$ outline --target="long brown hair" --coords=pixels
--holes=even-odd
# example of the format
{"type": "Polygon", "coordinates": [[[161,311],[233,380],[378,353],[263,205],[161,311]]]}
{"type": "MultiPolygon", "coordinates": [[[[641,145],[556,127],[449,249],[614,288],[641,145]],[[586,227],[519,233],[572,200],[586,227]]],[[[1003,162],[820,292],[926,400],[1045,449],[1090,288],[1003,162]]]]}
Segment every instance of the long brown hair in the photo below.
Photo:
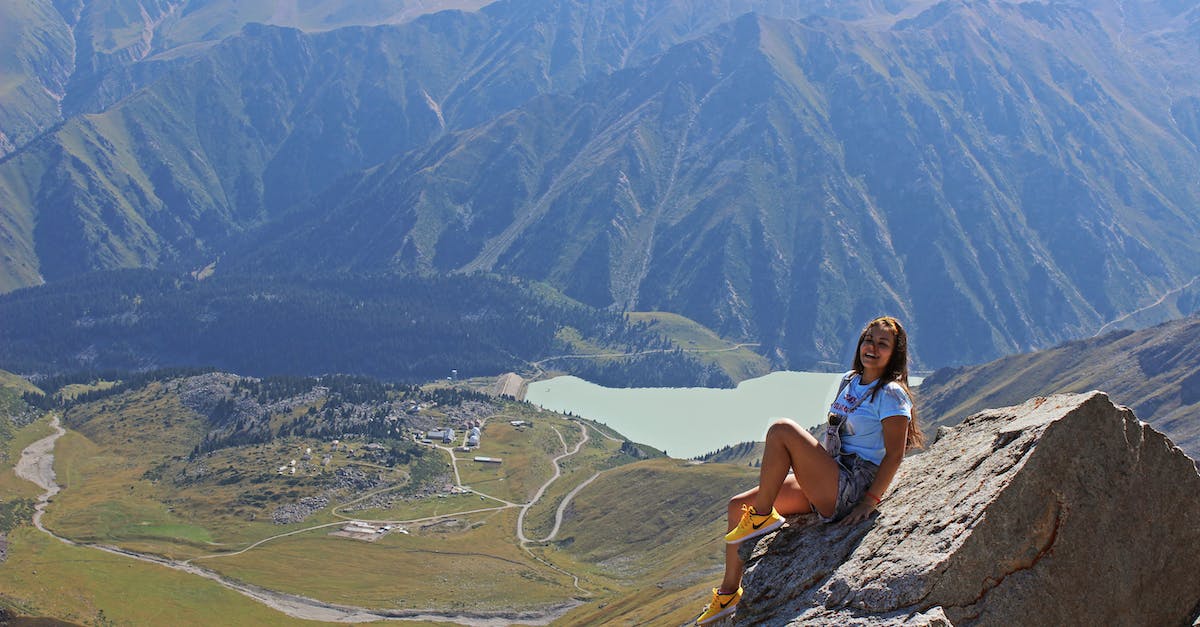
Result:
{"type": "Polygon", "coordinates": [[[859,349],[869,330],[876,327],[892,332],[895,337],[895,344],[890,358],[881,377],[875,383],[871,392],[872,400],[882,387],[893,381],[900,385],[912,403],[911,415],[908,427],[906,446],[910,448],[922,448],[926,441],[919,425],[914,396],[909,386],[908,334],[898,319],[890,316],[881,316],[866,324],[855,346],[853,371],[861,376],[865,371],[859,349]]]}

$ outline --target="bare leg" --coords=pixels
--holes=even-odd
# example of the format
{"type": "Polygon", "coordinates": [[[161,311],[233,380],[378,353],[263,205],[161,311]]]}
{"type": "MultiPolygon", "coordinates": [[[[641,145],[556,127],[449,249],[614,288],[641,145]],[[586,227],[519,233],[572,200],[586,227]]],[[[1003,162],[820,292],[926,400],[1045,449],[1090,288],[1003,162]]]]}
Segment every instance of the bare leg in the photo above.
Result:
{"type": "Polygon", "coordinates": [[[768,513],[773,505],[778,509],[777,501],[790,469],[794,471],[795,480],[808,501],[823,515],[831,516],[836,506],[839,470],[836,463],[811,434],[791,420],[777,420],[769,429],[765,441],[765,448],[761,464],[759,488],[753,502],[756,512],[768,513]]]}
{"type": "MultiPolygon", "coordinates": [[[[777,511],[786,516],[804,513],[811,511],[811,505],[794,476],[788,475],[780,488],[774,504],[777,511]]],[[[725,571],[720,590],[732,593],[740,584],[744,565],[738,553],[739,544],[726,544],[725,571]]],[[[727,511],[727,531],[736,527],[741,517],[743,504],[752,504],[760,490],[756,487],[730,499],[727,511]]]]}

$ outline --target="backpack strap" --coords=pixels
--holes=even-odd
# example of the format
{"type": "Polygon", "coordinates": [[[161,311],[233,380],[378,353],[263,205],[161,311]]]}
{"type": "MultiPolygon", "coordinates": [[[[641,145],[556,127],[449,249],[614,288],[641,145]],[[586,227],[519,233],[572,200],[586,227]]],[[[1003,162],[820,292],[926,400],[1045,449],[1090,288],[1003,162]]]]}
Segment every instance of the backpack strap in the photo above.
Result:
{"type": "MultiPolygon", "coordinates": [[[[857,373],[850,371],[843,376],[834,400],[835,404],[842,396],[842,394],[853,378],[857,373]]],[[[845,414],[847,418],[861,405],[868,395],[864,394],[847,410],[845,414]]]]}

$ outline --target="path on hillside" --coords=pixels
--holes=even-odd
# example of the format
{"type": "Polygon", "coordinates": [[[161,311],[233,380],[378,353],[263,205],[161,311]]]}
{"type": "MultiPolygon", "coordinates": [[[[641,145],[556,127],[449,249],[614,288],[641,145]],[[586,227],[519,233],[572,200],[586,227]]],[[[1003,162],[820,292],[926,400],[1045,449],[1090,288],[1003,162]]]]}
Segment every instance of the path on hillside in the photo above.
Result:
{"type": "Polygon", "coordinates": [[[1200,279],[1200,275],[1197,275],[1185,284],[1166,292],[1155,301],[1150,304],[1127,313],[1101,326],[1093,337],[1097,337],[1105,333],[1109,328],[1126,320],[1133,316],[1161,305],[1168,298],[1173,294],[1177,294],[1197,283],[1200,279]]]}
{"type": "MultiPolygon", "coordinates": [[[[573,498],[585,487],[599,477],[602,471],[596,473],[576,487],[566,495],[556,511],[555,523],[549,535],[539,540],[532,540],[524,534],[524,519],[528,511],[540,501],[549,487],[561,477],[560,461],[565,458],[577,454],[589,440],[588,426],[597,431],[600,435],[615,440],[595,427],[580,421],[581,439],[573,449],[568,450],[568,446],[561,432],[552,426],[564,450],[563,454],[553,458],[554,473],[540,488],[529,502],[521,504],[502,499],[471,489],[472,493],[500,502],[502,506],[461,511],[414,519],[398,520],[367,519],[345,516],[336,511],[398,487],[390,487],[372,492],[332,508],[333,515],[346,520],[363,520],[367,522],[403,525],[435,521],[455,516],[496,511],[516,507],[521,507],[516,527],[517,535],[522,547],[531,558],[552,569],[572,578],[575,588],[586,594],[592,593],[579,585],[579,577],[532,553],[527,544],[547,542],[555,538],[561,526],[565,510],[573,498]]],[[[315,530],[345,524],[342,522],[323,524],[278,534],[258,541],[237,551],[198,557],[182,562],[189,565],[192,561],[236,556],[274,540],[315,530]]],[[[454,449],[430,444],[430,446],[446,451],[455,460],[454,449]]],[[[456,481],[456,485],[462,489],[461,482],[456,481]]]]}
{"type": "Polygon", "coordinates": [[[568,451],[565,439],[557,428],[551,426],[562,443],[564,453],[552,459],[554,470],[553,476],[546,481],[531,500],[523,506],[518,516],[517,527],[518,540],[524,545],[532,542],[524,535],[524,520],[527,513],[541,498],[549,487],[553,483],[561,476],[560,460],[564,458],[578,453],[589,440],[586,426],[580,423],[581,439],[572,450],[568,451]]]}
{"type": "Polygon", "coordinates": [[[555,523],[552,529],[548,535],[537,542],[547,542],[551,541],[556,537],[561,525],[564,515],[565,510],[571,501],[580,491],[599,477],[603,471],[598,471],[589,478],[575,487],[572,491],[568,493],[560,504],[556,512],[555,523]]]}
{"type": "MultiPolygon", "coordinates": [[[[582,603],[574,599],[539,610],[503,612],[442,612],[431,610],[380,610],[330,603],[307,597],[275,591],[229,579],[215,572],[190,563],[105,545],[78,543],[57,535],[42,525],[41,518],[50,499],[60,491],[53,467],[53,450],[57,439],[66,434],[56,414],[52,414],[50,424],[54,433],[27,446],[13,470],[20,477],[46,490],[39,498],[34,515],[34,525],[40,531],[59,541],[77,547],[102,551],[112,554],[166,567],[208,579],[294,618],[315,621],[353,623],[380,620],[416,620],[434,622],[451,622],[478,627],[499,627],[516,623],[535,625],[548,625],[582,603]]],[[[240,554],[273,539],[342,524],[338,522],[319,525],[278,535],[258,542],[237,552],[218,555],[225,556],[240,554]]],[[[413,523],[469,513],[459,512],[404,522],[413,523]]],[[[487,511],[519,506],[514,503],[505,507],[472,511],[487,511]]],[[[561,572],[566,572],[539,559],[537,560],[561,572]]]]}
{"type": "MultiPolygon", "coordinates": [[[[651,349],[633,352],[619,353],[573,354],[566,354],[549,357],[530,363],[536,370],[529,380],[536,380],[545,375],[544,362],[560,359],[606,358],[630,357],[657,353],[672,352],[677,350],[690,353],[710,353],[729,352],[749,346],[760,346],[759,342],[750,342],[748,343],[740,343],[724,348],[700,349],[677,348],[659,349],[651,349]]],[[[518,400],[524,400],[526,383],[520,387],[521,393],[519,397],[513,396],[518,400]]]]}
{"type": "Polygon", "coordinates": [[[649,354],[680,351],[691,353],[709,353],[730,352],[748,346],[759,346],[758,342],[741,343],[725,348],[699,349],[677,348],[651,349],[641,351],[621,353],[572,354],[567,354],[548,357],[531,363],[540,368],[544,362],[559,359],[584,358],[609,358],[639,356],[649,354]]]}

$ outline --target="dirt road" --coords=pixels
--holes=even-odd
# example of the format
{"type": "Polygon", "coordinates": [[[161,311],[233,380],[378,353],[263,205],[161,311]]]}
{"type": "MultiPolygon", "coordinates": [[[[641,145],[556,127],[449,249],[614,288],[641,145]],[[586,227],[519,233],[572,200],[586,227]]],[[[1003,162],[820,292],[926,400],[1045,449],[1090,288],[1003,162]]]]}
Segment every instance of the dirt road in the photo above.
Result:
{"type": "Polygon", "coordinates": [[[80,544],[56,535],[42,525],[41,518],[48,503],[60,490],[53,467],[53,450],[57,439],[65,434],[56,415],[52,415],[50,425],[56,432],[27,446],[14,469],[18,477],[30,481],[46,491],[38,499],[34,519],[36,528],[59,541],[79,547],[97,550],[170,568],[208,579],[295,618],[325,622],[354,623],[384,620],[404,620],[453,623],[478,627],[499,627],[516,623],[532,625],[547,625],[579,605],[581,601],[571,600],[551,607],[528,611],[446,613],[426,610],[379,610],[329,603],[302,596],[278,592],[228,579],[215,572],[192,564],[104,545],[80,544]]]}

